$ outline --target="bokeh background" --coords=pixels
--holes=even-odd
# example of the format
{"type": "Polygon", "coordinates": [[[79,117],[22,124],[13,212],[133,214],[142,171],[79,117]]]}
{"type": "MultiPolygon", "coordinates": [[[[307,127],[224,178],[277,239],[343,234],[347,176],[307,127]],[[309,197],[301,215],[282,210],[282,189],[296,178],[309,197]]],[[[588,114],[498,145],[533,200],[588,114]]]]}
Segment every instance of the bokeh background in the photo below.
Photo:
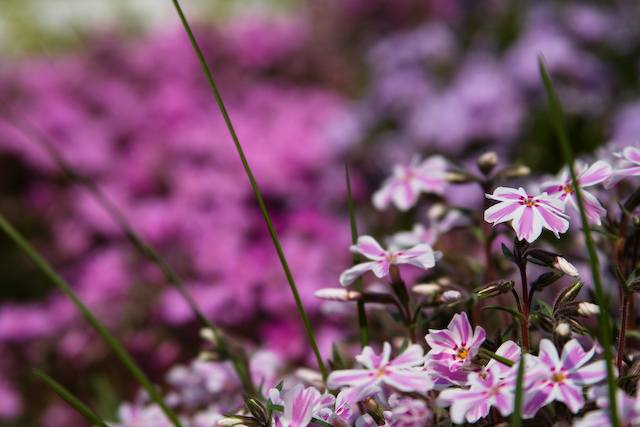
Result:
{"type": "MultiPolygon", "coordinates": [[[[576,151],[586,155],[606,146],[636,145],[640,131],[640,5],[636,0],[596,1],[335,0],[307,1],[184,0],[183,7],[209,63],[269,209],[316,332],[323,355],[330,356],[332,342],[357,339],[344,326],[352,315],[315,299],[312,291],[338,285],[337,278],[351,261],[344,163],[349,163],[361,234],[383,235],[423,217],[424,211],[376,213],[369,199],[395,163],[407,163],[413,154],[443,154],[463,165],[473,165],[477,156],[490,148],[504,160],[522,163],[541,173],[555,173],[562,166],[539,79],[537,55],[543,54],[562,100],[576,151]]],[[[279,366],[314,365],[292,296],[231,139],[188,40],[170,0],[4,0],[0,14],[0,211],[41,251],[96,314],[121,339],[150,376],[162,386],[171,367],[194,358],[203,347],[193,314],[156,268],[140,254],[86,190],[60,169],[41,144],[55,148],[73,168],[96,183],[129,219],[134,229],[166,257],[209,317],[237,339],[272,352],[279,366]]],[[[83,421],[31,373],[33,367],[46,371],[108,419],[114,419],[119,402],[134,399],[136,386],[97,335],[10,240],[0,235],[0,426],[83,426],[83,421]]],[[[480,210],[484,195],[477,188],[462,186],[438,200],[480,210]]]]}

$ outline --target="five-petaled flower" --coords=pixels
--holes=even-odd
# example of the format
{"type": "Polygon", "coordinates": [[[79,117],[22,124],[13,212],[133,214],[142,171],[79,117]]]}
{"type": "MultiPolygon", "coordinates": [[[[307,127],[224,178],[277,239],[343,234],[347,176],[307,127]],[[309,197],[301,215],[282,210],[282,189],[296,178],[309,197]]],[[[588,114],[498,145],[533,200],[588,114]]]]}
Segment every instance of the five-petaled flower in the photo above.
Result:
{"type": "Polygon", "coordinates": [[[539,347],[539,355],[537,359],[537,366],[533,368],[538,377],[537,381],[530,385],[525,392],[523,413],[526,418],[532,418],[539,409],[555,400],[565,403],[571,412],[576,413],[584,406],[583,386],[596,384],[607,377],[606,362],[602,360],[583,366],[594,356],[595,346],[589,351],[585,352],[577,340],[573,339],[565,344],[560,357],[554,344],[549,339],[541,339],[539,347]]]}
{"type": "Polygon", "coordinates": [[[560,199],[550,196],[546,192],[538,196],[530,196],[521,186],[518,190],[505,187],[497,187],[493,194],[486,194],[487,198],[499,201],[496,205],[492,206],[485,211],[484,217],[485,221],[495,224],[505,222],[512,221],[512,226],[519,240],[524,239],[531,243],[539,237],[544,227],[552,231],[559,239],[559,233],[567,232],[569,225],[568,216],[564,214],[564,204],[560,199]]]}
{"type": "MultiPolygon", "coordinates": [[[[590,166],[582,164],[576,164],[577,182],[579,186],[585,212],[589,218],[599,225],[601,224],[601,217],[606,216],[606,210],[600,203],[594,195],[584,190],[584,187],[591,186],[605,181],[612,175],[612,168],[610,164],[601,160],[590,166]]],[[[579,207],[575,190],[572,179],[569,175],[568,171],[564,171],[560,179],[561,180],[544,182],[541,186],[541,190],[548,193],[549,196],[556,197],[564,202],[565,206],[569,201],[578,213],[579,207]]]]}
{"type": "Polygon", "coordinates": [[[398,165],[394,166],[393,175],[383,182],[382,186],[373,196],[373,204],[376,209],[380,210],[384,209],[392,202],[400,211],[406,211],[415,205],[421,192],[438,194],[443,195],[447,184],[446,177],[447,160],[440,156],[432,156],[420,163],[419,156],[414,156],[408,166],[398,165]]]}
{"type": "Polygon", "coordinates": [[[626,161],[631,166],[613,171],[610,177],[605,183],[605,188],[611,188],[620,181],[628,176],[640,176],[640,149],[636,147],[627,147],[620,153],[614,153],[614,155],[626,161]]]}
{"type": "Polygon", "coordinates": [[[377,356],[369,345],[364,348],[361,355],[356,356],[356,359],[365,369],[353,369],[332,371],[327,378],[327,388],[332,389],[344,386],[352,386],[350,395],[356,395],[365,390],[369,390],[383,383],[400,391],[407,392],[417,392],[424,393],[432,388],[433,381],[430,375],[421,369],[420,365],[424,363],[424,350],[419,344],[413,344],[394,359],[390,361],[391,345],[386,341],[383,346],[383,352],[377,356]]]}
{"type": "Polygon", "coordinates": [[[443,362],[448,366],[450,371],[456,371],[470,364],[472,359],[478,354],[481,345],[485,339],[486,334],[483,328],[479,326],[472,330],[467,314],[463,313],[454,315],[446,330],[436,330],[430,329],[428,334],[424,337],[431,349],[429,355],[431,360],[443,362]]]}
{"type": "Polygon", "coordinates": [[[392,264],[409,264],[426,269],[432,268],[437,260],[442,256],[441,252],[435,251],[435,253],[429,244],[419,244],[409,249],[397,251],[393,250],[385,251],[378,243],[375,239],[369,236],[360,236],[358,240],[357,244],[350,247],[350,252],[361,254],[374,261],[362,263],[355,266],[343,272],[339,278],[341,285],[346,286],[352,283],[358,277],[367,271],[372,270],[376,276],[380,278],[389,274],[389,269],[392,264]]]}

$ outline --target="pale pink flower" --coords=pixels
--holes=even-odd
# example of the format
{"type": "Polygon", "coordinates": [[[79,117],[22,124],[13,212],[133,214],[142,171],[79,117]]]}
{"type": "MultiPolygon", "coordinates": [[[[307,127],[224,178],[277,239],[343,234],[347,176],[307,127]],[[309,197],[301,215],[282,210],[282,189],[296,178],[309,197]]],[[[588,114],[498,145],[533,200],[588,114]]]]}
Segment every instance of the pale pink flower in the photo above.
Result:
{"type": "MultiPolygon", "coordinates": [[[[590,398],[595,400],[600,410],[588,412],[585,417],[574,422],[574,427],[601,427],[610,425],[611,420],[610,407],[610,403],[607,386],[591,388],[588,394],[590,398]]],[[[618,418],[621,426],[636,426],[640,425],[640,399],[638,396],[634,397],[629,396],[622,389],[616,389],[616,403],[618,418]]]]}
{"type": "Polygon", "coordinates": [[[433,382],[431,376],[420,368],[424,361],[424,351],[422,347],[416,344],[410,346],[402,353],[394,359],[390,361],[391,345],[385,341],[381,355],[375,354],[370,345],[364,348],[361,355],[356,356],[357,362],[363,365],[364,369],[353,369],[332,371],[327,378],[327,388],[334,389],[344,386],[350,386],[354,389],[351,394],[357,394],[363,390],[369,389],[373,386],[378,386],[383,383],[398,390],[406,392],[425,392],[431,389],[433,382]]]}
{"type": "Polygon", "coordinates": [[[398,251],[392,250],[387,251],[382,248],[375,239],[369,236],[362,236],[358,238],[358,243],[350,247],[351,252],[363,255],[373,261],[359,264],[343,272],[340,277],[340,282],[342,286],[346,286],[352,283],[358,277],[367,271],[372,270],[377,277],[381,278],[389,274],[389,267],[393,264],[409,264],[426,269],[432,268],[437,260],[441,259],[441,252],[434,252],[431,246],[427,244],[420,244],[406,250],[402,250],[398,251]]]}
{"type": "Polygon", "coordinates": [[[437,400],[438,405],[444,407],[451,406],[449,413],[453,424],[462,424],[465,420],[470,423],[474,423],[487,416],[492,406],[496,407],[503,416],[509,416],[513,411],[515,388],[515,380],[517,376],[517,365],[509,369],[507,375],[502,375],[502,371],[497,365],[493,365],[490,369],[482,373],[471,372],[468,377],[469,389],[452,388],[442,391],[437,400]]]}
{"type": "Polygon", "coordinates": [[[640,149],[636,147],[625,147],[621,153],[614,153],[615,156],[621,158],[625,161],[631,164],[630,166],[622,169],[618,169],[613,171],[610,177],[605,184],[606,189],[612,187],[627,176],[640,176],[640,149]]]}
{"type": "Polygon", "coordinates": [[[480,346],[485,340],[486,334],[483,328],[478,326],[473,331],[466,313],[462,312],[455,315],[449,324],[447,330],[436,330],[430,329],[425,339],[431,348],[429,355],[432,360],[443,362],[448,366],[450,371],[456,371],[470,364],[472,359],[478,354],[480,346]]]}
{"type": "MultiPolygon", "coordinates": [[[[604,161],[600,160],[589,167],[588,165],[577,163],[575,169],[577,176],[577,180],[581,195],[585,211],[588,217],[599,225],[601,225],[601,217],[606,216],[606,210],[597,199],[594,195],[585,190],[584,187],[588,187],[605,181],[612,175],[612,168],[610,164],[604,161]]],[[[574,208],[579,213],[579,207],[575,190],[572,179],[567,170],[562,173],[560,180],[550,181],[544,182],[541,186],[541,190],[548,193],[549,196],[556,197],[564,202],[565,206],[569,201],[574,208]]]]}
{"type": "Polygon", "coordinates": [[[593,357],[595,350],[595,346],[586,353],[576,339],[572,339],[566,343],[560,357],[554,344],[549,339],[541,339],[540,344],[539,357],[535,359],[538,363],[534,368],[538,379],[527,388],[524,398],[523,414],[527,418],[533,417],[538,410],[555,400],[565,403],[571,412],[576,413],[584,406],[583,386],[595,384],[606,378],[607,373],[605,361],[600,361],[584,366],[593,357]]]}
{"type": "Polygon", "coordinates": [[[284,409],[282,413],[275,412],[275,427],[307,427],[312,420],[314,404],[320,396],[319,391],[312,387],[304,388],[301,384],[297,384],[294,388],[285,393],[282,397],[279,390],[274,388],[269,391],[269,395],[273,404],[282,405],[284,409]]]}
{"type": "Polygon", "coordinates": [[[415,205],[421,192],[430,193],[443,194],[447,184],[445,177],[447,165],[447,161],[442,156],[433,156],[421,162],[418,156],[414,156],[408,166],[398,165],[394,166],[393,175],[383,182],[382,186],[373,196],[373,204],[378,211],[384,209],[392,202],[400,211],[406,211],[415,205]]]}
{"type": "Polygon", "coordinates": [[[485,211],[484,219],[494,225],[498,223],[512,221],[512,226],[519,240],[525,239],[529,242],[535,241],[541,234],[543,227],[552,231],[558,239],[560,233],[567,232],[569,225],[568,216],[564,214],[564,203],[559,199],[549,196],[546,192],[538,196],[529,196],[522,187],[515,189],[504,187],[497,187],[492,195],[486,194],[487,198],[499,201],[496,205],[492,206],[485,211]]]}
{"type": "Polygon", "coordinates": [[[419,223],[414,224],[412,230],[407,232],[399,232],[394,234],[390,240],[393,245],[400,247],[410,247],[418,244],[425,243],[431,245],[435,244],[440,235],[449,231],[461,221],[462,217],[461,213],[455,209],[447,213],[443,218],[439,220],[435,219],[431,220],[429,228],[419,223]]]}

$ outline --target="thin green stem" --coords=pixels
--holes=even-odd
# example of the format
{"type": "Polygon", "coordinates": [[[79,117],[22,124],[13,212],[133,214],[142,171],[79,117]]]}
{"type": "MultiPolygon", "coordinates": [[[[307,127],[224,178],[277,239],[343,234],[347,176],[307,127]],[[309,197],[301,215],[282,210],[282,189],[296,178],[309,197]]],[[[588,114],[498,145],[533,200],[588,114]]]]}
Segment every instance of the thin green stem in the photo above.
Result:
{"type": "Polygon", "coordinates": [[[76,306],[86,320],[100,335],[103,339],[116,354],[127,368],[146,391],[154,402],[158,404],[166,415],[176,427],[182,427],[176,415],[165,403],[162,397],[125,349],[116,339],[88,309],[77,297],[70,287],[28,243],[6,220],[1,214],[0,216],[0,228],[26,253],[43,272],[76,306]]]}
{"type": "MultiPolygon", "coordinates": [[[[539,56],[539,65],[557,135],[559,139],[564,159],[568,166],[572,179],[572,183],[575,190],[582,222],[582,226],[589,255],[589,262],[591,266],[596,296],[596,301],[600,308],[598,329],[600,341],[602,345],[607,368],[607,379],[610,408],[617,408],[616,401],[616,380],[613,369],[613,356],[611,347],[610,328],[608,312],[605,308],[606,302],[599,272],[599,262],[591,234],[587,216],[584,207],[581,191],[573,165],[574,159],[560,103],[546,69],[543,58],[539,56]]],[[[618,426],[618,414],[616,410],[610,410],[611,425],[618,426]]]]}
{"type": "Polygon", "coordinates": [[[37,369],[33,369],[34,374],[55,392],[64,400],[68,403],[80,414],[94,425],[101,427],[109,427],[98,415],[74,396],[63,386],[43,372],[37,369]]]}
{"type": "Polygon", "coordinates": [[[511,427],[522,427],[522,408],[523,386],[524,379],[525,361],[526,354],[527,353],[523,352],[519,363],[517,379],[515,392],[514,403],[514,407],[512,420],[511,427]]]}
{"type": "Polygon", "coordinates": [[[315,354],[319,367],[325,381],[328,374],[320,355],[310,323],[303,306],[299,294],[278,239],[277,235],[271,221],[257,184],[254,178],[247,161],[232,124],[207,64],[180,6],[178,0],[172,0],[177,12],[186,31],[219,107],[233,140],[242,163],[258,202],[273,242],[279,257],[299,311],[301,316],[311,345],[315,354]]]}
{"type": "MultiPolygon", "coordinates": [[[[95,183],[77,171],[73,166],[68,163],[47,137],[34,126],[19,115],[5,102],[0,99],[0,103],[6,120],[15,128],[22,133],[30,140],[38,144],[70,179],[84,187],[116,223],[135,247],[161,270],[168,282],[176,288],[189,306],[202,326],[210,328],[214,330],[218,329],[201,311],[196,303],[188,292],[182,281],[156,249],[141,238],[135,231],[125,216],[100,189],[95,183]]],[[[244,355],[239,356],[230,350],[229,346],[220,334],[216,334],[216,344],[222,357],[231,361],[244,387],[248,394],[255,395],[256,391],[249,374],[248,361],[244,355]]]]}
{"type": "MultiPolygon", "coordinates": [[[[348,202],[352,239],[353,245],[357,244],[358,234],[353,201],[351,189],[348,165],[345,162],[345,171],[347,188],[348,202]]],[[[369,345],[368,328],[364,301],[358,300],[357,303],[358,321],[359,325],[361,348],[369,345]]],[[[362,278],[358,277],[355,282],[355,287],[356,291],[361,292],[363,291],[362,278]]],[[[353,260],[354,266],[360,263],[360,255],[354,252],[353,260]]]]}

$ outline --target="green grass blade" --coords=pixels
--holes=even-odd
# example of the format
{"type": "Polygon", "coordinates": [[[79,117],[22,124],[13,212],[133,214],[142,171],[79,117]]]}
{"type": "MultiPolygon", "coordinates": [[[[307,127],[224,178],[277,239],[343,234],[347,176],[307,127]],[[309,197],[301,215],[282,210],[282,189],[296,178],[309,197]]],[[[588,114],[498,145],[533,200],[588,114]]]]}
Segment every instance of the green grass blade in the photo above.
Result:
{"type": "Polygon", "coordinates": [[[301,316],[311,345],[315,354],[319,367],[325,381],[327,377],[327,371],[320,355],[310,323],[303,306],[299,294],[278,239],[277,235],[271,221],[262,197],[247,161],[220,95],[215,84],[208,66],[187,21],[177,0],[172,0],[190,40],[196,54],[228,128],[233,140],[242,163],[258,202],[273,242],[281,262],[296,303],[299,312],[301,316]]]}
{"type": "Polygon", "coordinates": [[[148,393],[152,400],[160,406],[163,411],[176,427],[182,427],[177,417],[174,413],[165,403],[160,394],[120,343],[116,339],[77,297],[70,287],[29,244],[6,220],[1,214],[0,217],[0,228],[27,254],[44,273],[76,306],[86,320],[99,334],[111,349],[112,349],[138,382],[148,393]]]}
{"type": "MultiPolygon", "coordinates": [[[[345,163],[345,169],[347,189],[348,203],[352,238],[352,242],[354,245],[357,243],[358,235],[351,189],[350,182],[348,165],[345,163]]],[[[357,301],[357,307],[361,346],[363,348],[369,345],[368,327],[365,309],[363,301],[357,301]]],[[[358,277],[355,282],[355,290],[362,293],[363,287],[361,277],[358,277]]],[[[354,266],[360,263],[360,258],[359,254],[354,254],[353,259],[354,266]]]]}
{"type": "MultiPolygon", "coordinates": [[[[582,199],[581,192],[573,166],[574,158],[560,102],[556,94],[544,63],[544,59],[540,55],[538,62],[547,96],[556,133],[559,140],[565,162],[568,164],[579,207],[584,235],[589,254],[589,262],[591,266],[594,283],[597,304],[601,308],[598,316],[599,324],[599,338],[603,348],[607,367],[607,380],[609,395],[609,408],[616,408],[616,380],[612,366],[613,356],[611,349],[610,328],[608,313],[599,271],[599,263],[594,243],[590,232],[590,228],[582,199]]],[[[618,426],[618,415],[616,410],[610,411],[612,425],[618,426]]]]}
{"type": "MultiPolygon", "coordinates": [[[[95,183],[80,173],[66,161],[51,141],[34,126],[19,115],[4,101],[0,99],[0,107],[4,113],[4,117],[15,129],[19,131],[28,139],[38,144],[70,179],[84,187],[116,223],[135,247],[159,268],[169,283],[177,289],[189,306],[202,326],[216,330],[218,329],[201,311],[196,303],[188,292],[182,281],[159,252],[137,234],[125,216],[100,189],[95,183]]],[[[244,387],[248,394],[257,394],[251,379],[248,370],[248,363],[243,355],[239,356],[231,351],[229,346],[220,334],[216,334],[216,343],[222,357],[231,361],[244,387]]]]}
{"type": "Polygon", "coordinates": [[[102,427],[109,427],[99,416],[88,407],[71,394],[67,389],[40,370],[32,369],[35,375],[46,384],[64,400],[71,405],[74,409],[95,426],[102,427]]]}
{"type": "Polygon", "coordinates": [[[522,353],[520,361],[518,368],[518,372],[516,384],[514,405],[513,414],[511,422],[512,427],[522,427],[522,408],[523,386],[525,365],[525,361],[526,353],[522,353]]]}

